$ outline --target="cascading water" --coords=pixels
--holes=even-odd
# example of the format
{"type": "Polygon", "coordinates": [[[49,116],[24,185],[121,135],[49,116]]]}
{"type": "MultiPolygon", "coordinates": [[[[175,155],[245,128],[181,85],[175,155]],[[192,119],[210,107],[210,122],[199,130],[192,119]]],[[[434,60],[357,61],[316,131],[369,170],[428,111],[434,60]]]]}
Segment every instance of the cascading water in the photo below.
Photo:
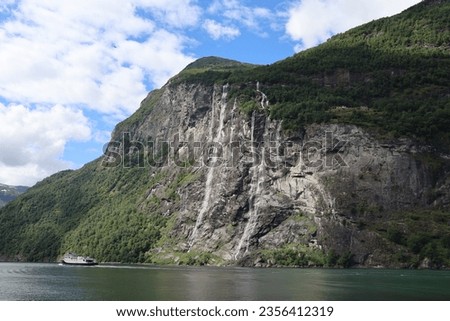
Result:
{"type": "MultiPolygon", "coordinates": [[[[243,233],[236,249],[234,256],[236,261],[241,255],[245,255],[248,251],[250,243],[250,239],[255,232],[258,222],[259,210],[261,198],[260,197],[263,191],[265,176],[265,159],[266,147],[263,143],[261,150],[260,161],[258,165],[252,167],[252,178],[250,183],[249,198],[249,205],[248,220],[243,233]]],[[[255,110],[252,115],[251,126],[251,140],[252,152],[255,156],[256,150],[254,144],[255,121],[256,115],[255,110]]],[[[263,139],[269,136],[269,119],[265,119],[265,126],[263,139]]]]}
{"type": "Polygon", "coordinates": [[[225,156],[228,163],[227,167],[232,165],[230,164],[234,164],[233,155],[233,149],[232,147],[234,142],[235,142],[234,138],[236,130],[236,123],[235,125],[236,119],[237,103],[237,99],[235,99],[233,105],[231,112],[231,115],[229,123],[230,131],[229,139],[224,143],[228,144],[223,147],[226,147],[225,151],[225,156]]]}
{"type": "Polygon", "coordinates": [[[235,121],[237,106],[237,99],[235,99],[234,102],[231,113],[231,119],[230,124],[231,122],[230,137],[230,143],[233,142],[234,138],[235,130],[235,121]]]}
{"type": "Polygon", "coordinates": [[[261,107],[263,110],[267,108],[269,105],[269,101],[267,95],[266,95],[260,90],[260,86],[259,82],[257,82],[257,86],[256,91],[261,95],[261,99],[260,103],[261,107]]]}
{"type": "MultiPolygon", "coordinates": [[[[213,181],[217,167],[216,164],[217,158],[213,158],[213,160],[207,165],[209,166],[206,179],[205,188],[205,192],[201,207],[198,215],[196,221],[193,231],[189,239],[189,251],[190,251],[195,242],[199,228],[203,225],[204,217],[211,205],[212,194],[213,190],[213,181]]],[[[215,131],[214,130],[215,117],[216,109],[216,102],[214,101],[215,93],[213,91],[213,99],[212,104],[211,119],[209,129],[209,138],[210,142],[218,143],[222,141],[224,137],[223,132],[225,117],[225,113],[227,104],[228,84],[223,86],[222,96],[220,102],[219,125],[215,131]]]]}

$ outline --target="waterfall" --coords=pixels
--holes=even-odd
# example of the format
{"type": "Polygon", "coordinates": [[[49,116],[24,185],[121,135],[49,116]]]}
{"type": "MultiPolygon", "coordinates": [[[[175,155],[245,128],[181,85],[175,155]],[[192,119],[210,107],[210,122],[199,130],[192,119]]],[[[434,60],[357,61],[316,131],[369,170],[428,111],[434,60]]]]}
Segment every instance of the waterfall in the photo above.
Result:
{"type": "Polygon", "coordinates": [[[262,92],[260,92],[262,96],[261,101],[261,105],[262,109],[266,109],[264,108],[268,107],[269,102],[267,96],[262,92]]]}
{"type": "Polygon", "coordinates": [[[254,145],[254,129],[255,125],[256,111],[253,111],[252,115],[251,124],[251,144],[252,152],[255,152],[254,145]]]}
{"type": "MultiPolygon", "coordinates": [[[[258,222],[260,202],[260,196],[263,191],[265,176],[265,158],[266,148],[263,144],[261,151],[261,159],[258,166],[253,166],[251,170],[252,172],[252,176],[250,184],[249,197],[249,204],[248,221],[245,226],[244,231],[239,242],[234,255],[236,261],[238,259],[244,249],[244,255],[248,252],[250,239],[255,232],[258,222]]],[[[255,117],[256,113],[255,110],[252,115],[251,126],[251,144],[253,155],[257,152],[254,145],[255,117]]],[[[263,143],[266,137],[268,137],[269,131],[269,120],[265,118],[265,127],[263,139],[263,143]]]]}
{"type": "MultiPolygon", "coordinates": [[[[215,175],[216,167],[215,163],[218,159],[214,159],[209,165],[208,171],[206,177],[204,198],[198,215],[196,221],[193,231],[189,239],[189,251],[190,251],[195,241],[199,228],[203,225],[204,217],[208,210],[210,208],[213,190],[213,180],[215,175]]],[[[210,142],[220,142],[224,139],[223,131],[225,119],[225,114],[226,110],[228,89],[228,84],[223,86],[222,96],[220,102],[219,125],[215,131],[214,130],[215,117],[216,109],[216,104],[214,100],[215,96],[215,92],[213,92],[212,104],[211,119],[209,129],[209,138],[210,142]]]]}
{"type": "Polygon", "coordinates": [[[237,108],[237,100],[235,97],[234,103],[232,108],[231,117],[231,124],[230,137],[230,141],[228,142],[232,143],[235,131],[235,116],[237,108]]]}
{"type": "Polygon", "coordinates": [[[233,152],[233,147],[234,137],[236,129],[235,119],[236,117],[237,103],[237,99],[235,98],[231,112],[230,123],[230,133],[228,141],[226,141],[227,144],[225,152],[227,166],[232,166],[233,163],[234,165],[233,152]]]}
{"type": "Polygon", "coordinates": [[[219,118],[219,126],[216,133],[215,137],[212,142],[222,142],[224,137],[223,132],[224,122],[225,118],[225,114],[227,102],[228,88],[228,84],[223,86],[223,90],[222,94],[219,118]]]}
{"type": "Polygon", "coordinates": [[[277,163],[276,166],[278,169],[283,163],[283,159],[280,155],[280,149],[283,143],[282,140],[281,132],[282,130],[282,121],[278,121],[277,128],[276,126],[275,143],[275,155],[277,163]]]}
{"type": "Polygon", "coordinates": [[[211,110],[212,108],[211,115],[209,126],[209,134],[208,139],[211,141],[213,141],[213,135],[215,115],[215,100],[214,102],[215,96],[215,89],[213,92],[212,99],[212,103],[211,110]]]}
{"type": "Polygon", "coordinates": [[[276,132],[276,142],[279,144],[281,144],[281,138],[282,124],[282,120],[280,121],[278,121],[276,132]]]}
{"type": "Polygon", "coordinates": [[[261,107],[263,110],[269,106],[269,101],[267,95],[266,95],[261,91],[260,90],[260,85],[259,80],[256,85],[256,91],[261,94],[261,99],[260,103],[261,107]]]}

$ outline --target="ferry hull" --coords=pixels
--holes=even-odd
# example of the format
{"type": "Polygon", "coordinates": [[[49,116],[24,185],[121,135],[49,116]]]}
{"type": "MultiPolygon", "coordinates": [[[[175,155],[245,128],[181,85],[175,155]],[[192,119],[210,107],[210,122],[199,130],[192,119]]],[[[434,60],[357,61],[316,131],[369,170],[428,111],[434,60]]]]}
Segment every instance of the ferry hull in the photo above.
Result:
{"type": "Polygon", "coordinates": [[[98,265],[98,263],[96,262],[70,262],[63,260],[62,259],[62,264],[66,265],[70,265],[85,266],[91,266],[98,265]]]}

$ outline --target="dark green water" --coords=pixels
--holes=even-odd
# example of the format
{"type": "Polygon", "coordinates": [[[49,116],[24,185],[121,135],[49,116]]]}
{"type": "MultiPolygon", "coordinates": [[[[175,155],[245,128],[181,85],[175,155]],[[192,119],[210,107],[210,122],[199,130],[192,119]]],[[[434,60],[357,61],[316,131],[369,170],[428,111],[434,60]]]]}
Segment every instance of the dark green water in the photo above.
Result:
{"type": "Polygon", "coordinates": [[[317,269],[258,269],[236,268],[186,267],[122,266],[73,267],[49,264],[0,263],[0,300],[155,300],[175,301],[180,300],[301,300],[450,300],[450,271],[384,270],[339,270],[317,269]]]}

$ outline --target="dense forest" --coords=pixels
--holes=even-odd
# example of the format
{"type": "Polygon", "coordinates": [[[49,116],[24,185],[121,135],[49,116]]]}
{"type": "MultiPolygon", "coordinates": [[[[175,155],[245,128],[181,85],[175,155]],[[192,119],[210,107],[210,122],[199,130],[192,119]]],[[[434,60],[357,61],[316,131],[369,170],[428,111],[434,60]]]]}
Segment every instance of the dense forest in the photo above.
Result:
{"type": "Polygon", "coordinates": [[[321,45],[269,66],[237,68],[235,63],[228,68],[210,68],[194,72],[187,70],[178,76],[178,81],[189,81],[211,83],[228,83],[234,85],[234,94],[248,113],[259,106],[251,101],[256,99],[256,80],[261,84],[261,89],[270,100],[270,114],[273,119],[283,120],[285,129],[294,131],[303,128],[306,124],[328,122],[356,124],[376,130],[384,137],[408,136],[448,151],[450,147],[450,90],[449,84],[450,63],[450,3],[443,3],[437,6],[425,1],[396,16],[374,21],[333,37],[321,45]]]}

